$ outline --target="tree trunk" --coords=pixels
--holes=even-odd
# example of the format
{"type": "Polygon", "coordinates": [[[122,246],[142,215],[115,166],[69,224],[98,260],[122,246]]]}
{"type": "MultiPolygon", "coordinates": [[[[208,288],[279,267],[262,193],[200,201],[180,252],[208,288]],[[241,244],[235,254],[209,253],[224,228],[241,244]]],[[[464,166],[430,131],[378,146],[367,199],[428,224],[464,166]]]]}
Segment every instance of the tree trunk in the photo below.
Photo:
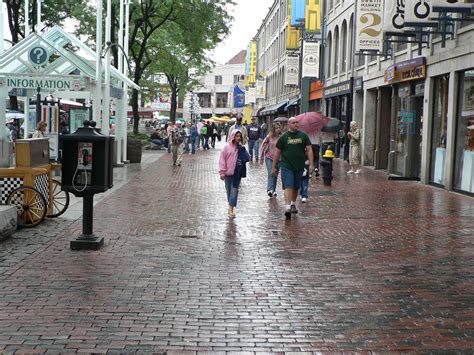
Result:
{"type": "Polygon", "coordinates": [[[171,96],[170,115],[170,121],[175,122],[176,120],[177,102],[177,90],[175,86],[171,86],[171,96]]]}
{"type": "Polygon", "coordinates": [[[139,90],[133,89],[132,91],[131,103],[133,114],[133,133],[138,133],[138,127],[140,118],[139,113],[138,91],[139,90]]]}

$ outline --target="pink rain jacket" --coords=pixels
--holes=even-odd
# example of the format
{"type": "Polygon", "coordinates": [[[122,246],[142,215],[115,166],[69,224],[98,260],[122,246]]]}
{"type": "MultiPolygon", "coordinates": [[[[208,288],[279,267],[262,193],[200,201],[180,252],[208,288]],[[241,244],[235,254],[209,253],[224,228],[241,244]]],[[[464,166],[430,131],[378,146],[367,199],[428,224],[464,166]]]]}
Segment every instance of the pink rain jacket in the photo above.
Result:
{"type": "Polygon", "coordinates": [[[234,139],[237,132],[242,133],[237,130],[232,130],[229,140],[229,143],[226,144],[222,151],[220,155],[219,162],[219,174],[222,178],[222,176],[230,176],[234,175],[237,160],[238,152],[238,146],[234,143],[234,139]]]}

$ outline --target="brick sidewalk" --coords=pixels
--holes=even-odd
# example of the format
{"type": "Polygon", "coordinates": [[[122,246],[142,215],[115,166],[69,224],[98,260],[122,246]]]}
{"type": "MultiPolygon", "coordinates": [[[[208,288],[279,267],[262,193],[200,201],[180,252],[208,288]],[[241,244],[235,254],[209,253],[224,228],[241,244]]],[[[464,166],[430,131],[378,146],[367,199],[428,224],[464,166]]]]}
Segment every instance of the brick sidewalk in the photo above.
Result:
{"type": "Polygon", "coordinates": [[[313,179],[308,202],[292,221],[285,221],[281,189],[277,199],[268,199],[265,189],[266,169],[253,163],[243,181],[235,220],[227,220],[224,187],[217,174],[218,150],[185,157],[182,167],[172,167],[170,155],[166,154],[96,205],[94,232],[105,237],[107,244],[98,252],[74,252],[69,249],[69,239],[81,232],[81,220],[70,223],[45,245],[13,265],[7,265],[0,279],[0,351],[50,352],[94,352],[235,351],[239,352],[366,351],[409,351],[470,352],[474,347],[474,202],[472,198],[413,182],[388,181],[383,173],[365,169],[361,176],[345,176],[343,163],[337,162],[333,187],[323,187],[320,180],[313,179]]]}

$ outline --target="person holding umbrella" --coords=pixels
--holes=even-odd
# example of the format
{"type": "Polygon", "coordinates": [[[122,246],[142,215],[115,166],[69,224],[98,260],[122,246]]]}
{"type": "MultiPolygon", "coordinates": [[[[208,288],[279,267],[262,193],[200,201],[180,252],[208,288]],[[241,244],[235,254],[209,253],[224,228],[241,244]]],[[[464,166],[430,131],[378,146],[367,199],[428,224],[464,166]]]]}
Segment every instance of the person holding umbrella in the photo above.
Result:
{"type": "Polygon", "coordinates": [[[306,156],[309,159],[310,171],[314,171],[314,160],[312,148],[310,140],[306,133],[298,130],[298,121],[295,117],[291,117],[288,121],[288,130],[281,135],[276,145],[276,150],[273,161],[272,168],[273,175],[277,177],[278,171],[278,162],[280,161],[282,183],[284,191],[285,203],[285,218],[290,219],[292,214],[298,213],[295,203],[298,196],[298,192],[301,186],[301,181],[305,165],[306,156]]]}

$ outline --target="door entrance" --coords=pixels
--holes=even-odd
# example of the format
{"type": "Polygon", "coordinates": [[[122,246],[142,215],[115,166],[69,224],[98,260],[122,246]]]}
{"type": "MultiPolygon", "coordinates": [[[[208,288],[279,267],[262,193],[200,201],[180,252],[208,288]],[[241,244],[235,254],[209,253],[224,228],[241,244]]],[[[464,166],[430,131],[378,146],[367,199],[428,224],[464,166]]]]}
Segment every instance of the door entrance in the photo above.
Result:
{"type": "Polygon", "coordinates": [[[401,177],[413,179],[419,179],[420,174],[421,158],[422,119],[423,113],[423,95],[409,95],[410,89],[410,85],[399,87],[397,103],[397,111],[395,135],[394,173],[401,177]]]}

